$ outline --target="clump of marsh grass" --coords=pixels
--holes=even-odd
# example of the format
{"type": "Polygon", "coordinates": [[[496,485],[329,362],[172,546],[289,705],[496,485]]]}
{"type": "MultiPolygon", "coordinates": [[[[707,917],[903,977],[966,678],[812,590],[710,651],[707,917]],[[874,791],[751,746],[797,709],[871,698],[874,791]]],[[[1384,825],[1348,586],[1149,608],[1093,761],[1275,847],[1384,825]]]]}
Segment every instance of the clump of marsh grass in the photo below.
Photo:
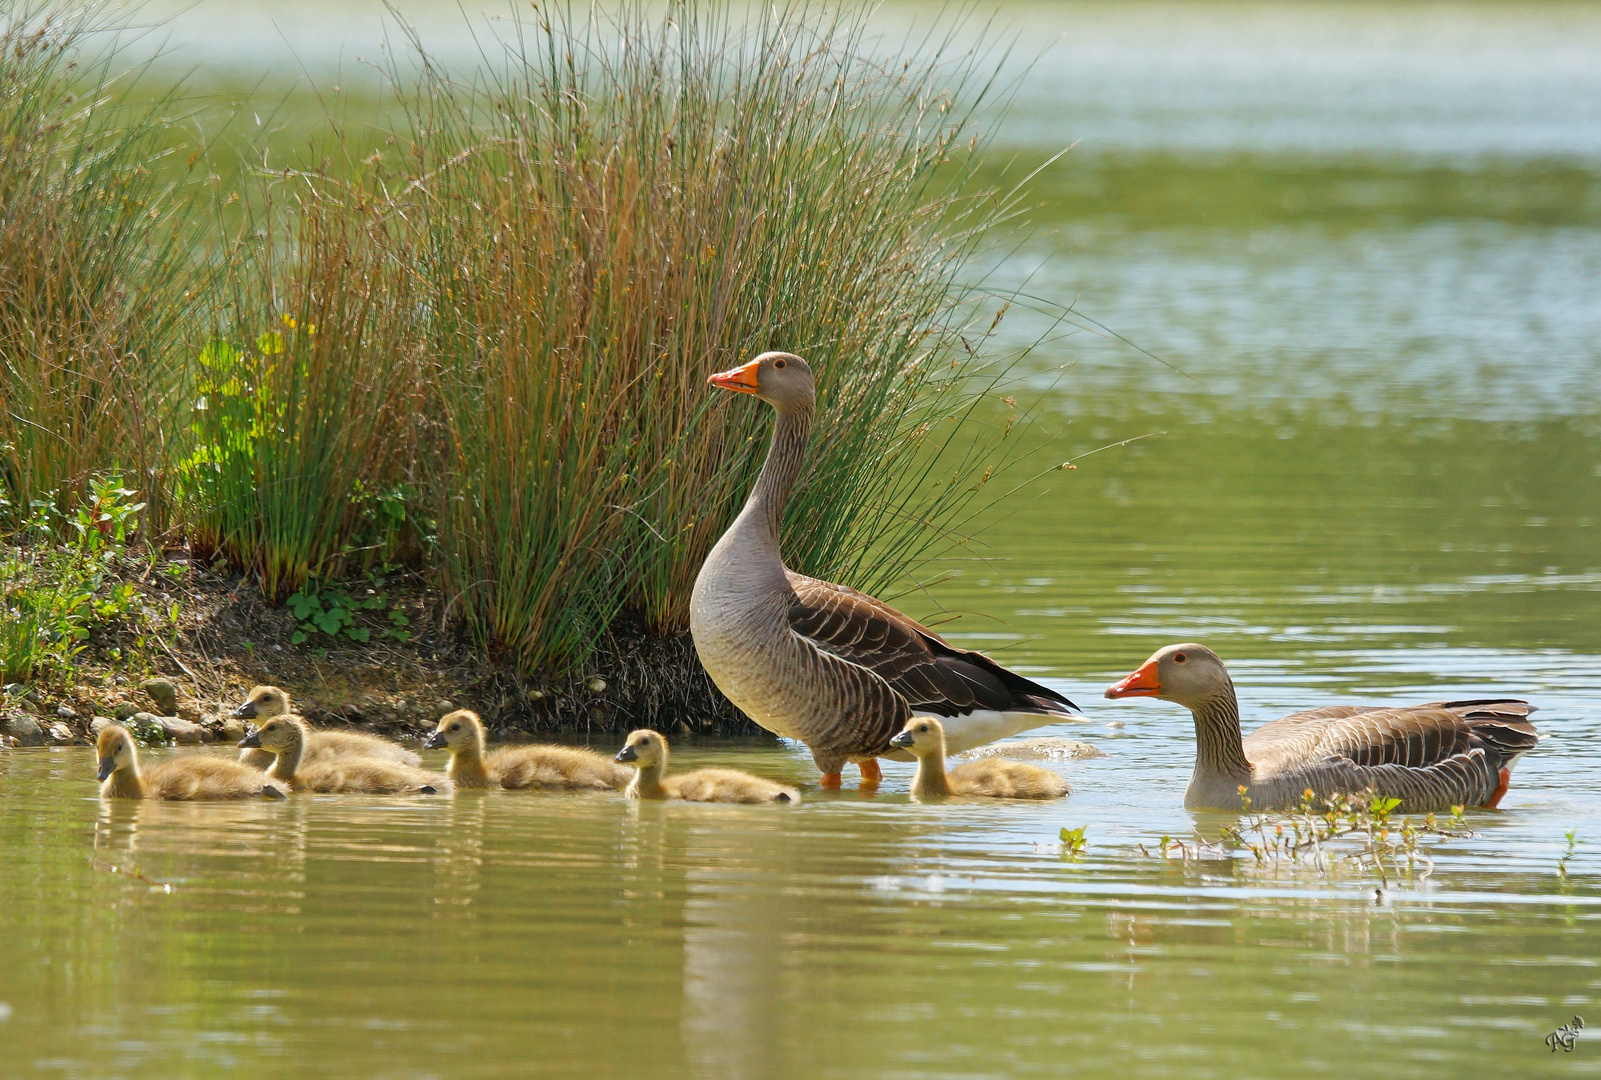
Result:
{"type": "Polygon", "coordinates": [[[979,356],[998,316],[963,280],[976,244],[1009,203],[971,185],[972,111],[990,90],[980,57],[923,50],[888,60],[868,42],[866,12],[626,3],[613,15],[537,12],[486,46],[482,64],[463,76],[446,71],[412,40],[413,67],[394,59],[376,134],[333,117],[314,166],[285,170],[254,168],[255,193],[179,183],[155,166],[173,139],[163,97],[143,111],[117,108],[114,39],[88,74],[72,59],[103,23],[101,8],[70,20],[43,6],[3,24],[0,168],[0,446],[0,509],[21,524],[36,503],[70,512],[96,476],[119,474],[148,501],[151,526],[177,525],[197,556],[253,573],[277,600],[374,564],[408,560],[450,593],[475,635],[510,655],[525,672],[575,670],[621,612],[658,635],[683,631],[694,574],[740,504],[765,452],[768,412],[709,390],[705,376],[770,348],[803,353],[821,378],[810,464],[785,517],[785,552],[795,568],[880,592],[950,543],[1004,456],[997,448],[1011,429],[968,424],[999,377],[979,356]]]}
{"type": "Polygon", "coordinates": [[[791,566],[875,589],[904,576],[947,532],[988,477],[986,450],[948,455],[934,476],[937,451],[974,403],[975,362],[960,335],[984,336],[961,282],[969,254],[999,203],[964,194],[969,112],[983,95],[974,58],[932,55],[890,64],[871,55],[864,18],[800,6],[759,10],[742,22],[725,7],[672,4],[661,12],[630,2],[608,23],[545,10],[535,23],[518,25],[475,82],[458,82],[425,59],[405,98],[410,130],[395,142],[392,209],[406,220],[428,322],[441,425],[436,485],[442,567],[473,626],[531,667],[575,663],[620,608],[636,609],[658,633],[684,629],[691,583],[707,551],[737,510],[765,450],[766,412],[707,390],[706,375],[770,348],[801,352],[820,374],[818,419],[807,472],[786,515],[784,544],[791,566]]]}
{"type": "Polygon", "coordinates": [[[17,529],[42,505],[69,511],[87,499],[92,476],[111,470],[126,470],[151,497],[150,516],[161,525],[171,510],[160,482],[167,450],[161,431],[174,375],[175,342],[201,290],[205,261],[194,258],[197,232],[191,205],[181,197],[181,169],[163,168],[160,160],[172,153],[171,93],[137,101],[129,94],[141,70],[122,61],[129,29],[125,17],[95,2],[82,7],[23,2],[0,10],[0,402],[0,528],[17,529]]]}
{"type": "MultiPolygon", "coordinates": [[[[263,241],[236,245],[226,310],[233,322],[196,353],[187,455],[176,470],[186,532],[197,555],[206,560],[219,556],[258,575],[265,595],[280,600],[312,581],[341,576],[364,551],[390,556],[397,526],[405,522],[403,482],[414,471],[419,418],[425,402],[414,274],[398,260],[388,219],[365,200],[346,205],[315,197],[297,203],[286,223],[292,234],[280,243],[263,227],[263,241]],[[375,508],[393,509],[398,500],[400,521],[372,521],[375,508]]],[[[243,234],[254,235],[256,218],[248,218],[243,234]]]]}

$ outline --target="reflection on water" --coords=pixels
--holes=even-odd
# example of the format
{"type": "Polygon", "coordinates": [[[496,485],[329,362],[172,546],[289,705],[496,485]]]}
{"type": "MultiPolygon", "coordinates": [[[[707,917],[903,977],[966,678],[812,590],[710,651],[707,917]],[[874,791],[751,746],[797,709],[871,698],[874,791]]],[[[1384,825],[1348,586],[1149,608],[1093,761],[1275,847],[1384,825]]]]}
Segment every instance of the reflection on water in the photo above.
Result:
{"type": "MultiPolygon", "coordinates": [[[[1082,136],[1081,146],[1038,181],[1035,241],[992,268],[992,282],[1040,297],[1004,326],[1014,344],[1040,335],[1051,304],[1077,306],[1194,377],[1190,380],[1102,336],[1052,336],[1026,360],[1040,403],[1037,466],[1151,430],[1168,434],[1086,459],[1009,502],[941,583],[903,603],[1085,703],[1095,724],[1059,733],[1093,740],[1108,756],[1060,764],[1076,794],[1052,806],[913,805],[904,794],[913,767],[890,762],[881,796],[813,794],[795,808],[638,805],[614,797],[464,792],[453,799],[297,798],[281,804],[100,805],[87,748],[0,753],[0,1074],[64,1076],[685,1077],[1348,1076],[1358,1055],[1373,1076],[1601,1076],[1601,800],[1601,448],[1595,427],[1601,371],[1601,28],[1581,5],[1149,4],[1008,7],[1035,39],[1070,34],[1038,68],[1000,145],[1027,161],[1082,136]],[[1247,727],[1312,704],[1510,694],[1529,696],[1548,740],[1521,763],[1501,812],[1470,815],[1475,837],[1438,848],[1434,875],[1374,898],[1371,882],[1212,858],[1186,863],[1140,858],[1135,846],[1221,824],[1181,809],[1194,751],[1188,716],[1159,701],[1101,702],[1099,691],[1162,643],[1202,638],[1230,661],[1247,727]],[[1551,1054],[1543,1038],[1577,1013],[1591,1022],[1571,1054],[1551,1054]],[[1061,827],[1088,826],[1086,856],[1062,858],[1061,827]],[[1555,873],[1571,828],[1584,841],[1565,881],[1555,873]]],[[[222,55],[267,62],[272,15],[314,63],[370,11],[214,3],[194,9],[222,55]]],[[[735,764],[803,784],[816,779],[807,755],[792,748],[684,748],[685,764],[735,764]]]]}
{"type": "MultiPolygon", "coordinates": [[[[1288,1052],[1304,1075],[1339,1075],[1345,1062],[1329,1043],[1358,1040],[1395,1075],[1463,1075],[1486,1055],[1537,1069],[1545,1033],[1601,993],[1593,954],[1601,899],[1593,874],[1559,882],[1550,825],[1589,812],[1573,789],[1584,759],[1561,749],[1531,758],[1512,810],[1473,818],[1478,837],[1443,849],[1433,883],[1374,899],[1368,882],[1258,869],[1243,861],[1162,862],[1133,855],[1132,841],[1186,829],[1194,819],[1175,808],[1188,758],[1179,724],[1154,704],[1135,713],[1126,737],[1102,740],[1111,757],[1066,765],[1082,792],[1058,806],[917,806],[902,796],[911,766],[893,765],[884,797],[818,796],[797,808],[638,805],[616,798],[470,792],[451,800],[303,799],[269,805],[101,807],[92,797],[89,749],[7,754],[0,820],[10,872],[0,881],[9,1047],[28,1075],[209,1075],[240,1068],[295,1075],[314,1062],[339,1062],[342,1075],[426,1077],[924,1075],[1274,1075],[1288,1052]],[[1052,840],[1061,824],[1088,822],[1093,843],[1085,859],[1065,860],[1052,840]],[[170,895],[91,865],[90,853],[174,885],[170,895]]],[[[800,752],[685,750],[692,763],[738,762],[799,779],[809,768],[800,752]]],[[[1563,1066],[1593,1076],[1598,1059],[1576,1056],[1563,1066]]],[[[1306,691],[1274,690],[1285,706],[1306,691]]]]}

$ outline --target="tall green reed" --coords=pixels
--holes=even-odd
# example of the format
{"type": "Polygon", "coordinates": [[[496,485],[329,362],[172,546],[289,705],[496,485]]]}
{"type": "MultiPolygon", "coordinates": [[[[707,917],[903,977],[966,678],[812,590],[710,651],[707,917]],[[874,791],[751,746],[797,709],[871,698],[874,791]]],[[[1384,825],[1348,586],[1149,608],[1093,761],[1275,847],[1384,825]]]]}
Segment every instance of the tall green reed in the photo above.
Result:
{"type": "Polygon", "coordinates": [[[95,2],[80,7],[25,1],[0,11],[0,404],[0,527],[16,529],[39,503],[67,509],[86,499],[94,474],[119,470],[148,492],[150,521],[162,527],[173,511],[161,482],[169,451],[166,439],[178,335],[205,291],[207,269],[199,222],[184,186],[186,167],[168,160],[178,153],[172,135],[176,88],[153,96],[135,92],[145,66],[125,61],[130,16],[95,2]]]}
{"type": "MultiPolygon", "coordinates": [[[[707,551],[737,510],[764,451],[768,414],[708,389],[706,375],[770,348],[806,354],[820,376],[818,420],[809,467],[785,522],[785,548],[792,566],[874,588],[903,576],[944,539],[974,491],[962,483],[935,484],[927,463],[974,400],[974,365],[959,340],[975,313],[959,282],[976,241],[1004,204],[965,193],[970,110],[985,93],[977,60],[934,53],[891,66],[868,49],[866,16],[799,5],[738,18],[728,6],[675,4],[662,11],[628,3],[609,21],[564,9],[516,26],[470,83],[424,59],[410,83],[395,69],[411,125],[399,147],[396,212],[418,230],[411,244],[426,291],[443,433],[438,493],[442,565],[472,623],[530,667],[575,664],[617,609],[634,608],[662,633],[683,629],[692,581],[707,551]]],[[[974,457],[956,467],[958,482],[985,463],[974,457]]]]}

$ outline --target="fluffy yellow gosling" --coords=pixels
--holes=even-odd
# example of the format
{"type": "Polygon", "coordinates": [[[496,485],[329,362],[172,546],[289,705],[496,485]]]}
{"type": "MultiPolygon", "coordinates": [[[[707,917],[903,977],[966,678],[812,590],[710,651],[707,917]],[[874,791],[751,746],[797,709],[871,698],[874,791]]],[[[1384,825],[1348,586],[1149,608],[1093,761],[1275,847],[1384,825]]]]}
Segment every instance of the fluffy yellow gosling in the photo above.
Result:
{"type": "Polygon", "coordinates": [[[992,758],[967,763],[947,772],[945,765],[946,749],[944,730],[939,720],[931,717],[913,717],[902,731],[891,740],[891,746],[909,751],[918,758],[918,768],[910,793],[918,799],[936,798],[954,795],[1017,799],[1050,799],[1063,797],[1071,791],[1067,782],[1051,770],[1038,766],[992,758]]]}
{"type": "MultiPolygon", "coordinates": [[[[415,767],[422,763],[419,755],[395,742],[373,735],[351,732],[320,732],[308,729],[309,734],[302,762],[309,765],[331,757],[357,757],[391,761],[415,767]]],[[[268,720],[281,716],[295,716],[287,693],[276,686],[255,686],[232,714],[241,719],[268,720]]],[[[239,761],[264,771],[271,766],[274,759],[272,754],[262,749],[243,749],[239,761]]]]}
{"type": "Polygon", "coordinates": [[[102,730],[97,738],[98,780],[102,782],[101,797],[120,798],[180,800],[215,800],[263,797],[283,799],[288,791],[286,785],[238,762],[207,754],[188,755],[160,762],[142,770],[139,763],[135,741],[125,728],[114,724],[102,730]]]}
{"type": "Polygon", "coordinates": [[[736,770],[709,768],[695,770],[675,776],[664,776],[668,755],[667,742],[661,734],[646,728],[632,732],[614,760],[635,766],[636,774],[625,790],[625,796],[638,799],[674,799],[699,802],[737,803],[800,802],[800,793],[796,789],[736,770]]]}
{"type": "Polygon", "coordinates": [[[445,715],[423,745],[426,749],[447,748],[452,756],[446,775],[460,788],[488,788],[562,790],[620,790],[632,779],[630,770],[597,753],[585,749],[548,745],[516,746],[486,754],[484,727],[478,716],[470,710],[458,710],[445,715]]]}
{"type": "Polygon", "coordinates": [[[434,793],[449,794],[454,787],[446,777],[396,762],[368,758],[336,756],[303,765],[304,750],[309,731],[304,721],[294,716],[279,716],[268,721],[239,744],[241,748],[261,748],[272,753],[276,759],[266,775],[285,783],[298,792],[367,794],[434,793]]]}

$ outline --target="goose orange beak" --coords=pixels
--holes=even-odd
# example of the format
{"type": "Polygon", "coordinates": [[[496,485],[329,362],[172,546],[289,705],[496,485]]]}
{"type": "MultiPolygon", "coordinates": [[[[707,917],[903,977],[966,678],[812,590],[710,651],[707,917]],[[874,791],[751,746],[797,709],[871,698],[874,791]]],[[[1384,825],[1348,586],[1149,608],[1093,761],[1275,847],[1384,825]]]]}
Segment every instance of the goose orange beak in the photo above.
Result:
{"type": "Polygon", "coordinates": [[[1112,699],[1137,696],[1158,696],[1162,689],[1157,673],[1157,664],[1154,659],[1147,662],[1138,669],[1105,691],[1105,698],[1112,699]]]}
{"type": "Polygon", "coordinates": [[[758,388],[758,372],[760,360],[753,360],[739,367],[711,375],[708,380],[709,384],[728,390],[744,393],[755,393],[758,388]]]}

